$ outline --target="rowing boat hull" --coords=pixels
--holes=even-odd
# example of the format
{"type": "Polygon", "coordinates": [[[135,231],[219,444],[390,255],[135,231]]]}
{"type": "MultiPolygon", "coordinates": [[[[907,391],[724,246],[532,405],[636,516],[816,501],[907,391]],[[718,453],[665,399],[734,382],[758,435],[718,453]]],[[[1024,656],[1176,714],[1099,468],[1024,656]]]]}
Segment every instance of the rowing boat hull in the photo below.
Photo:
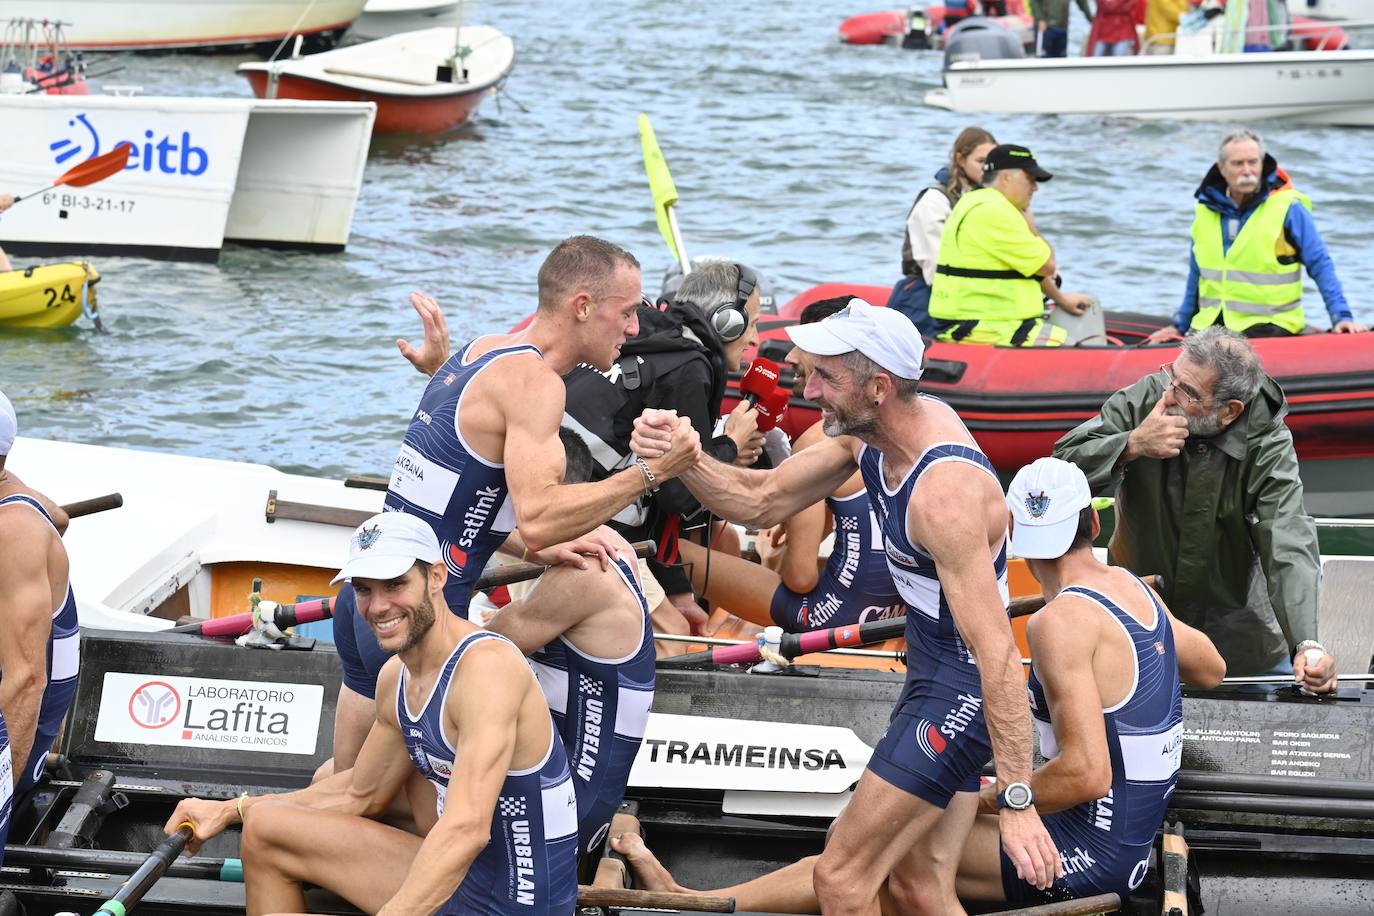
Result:
{"type": "MultiPolygon", "coordinates": [[[[276,98],[331,101],[373,102],[378,106],[373,134],[410,133],[436,133],[450,130],[462,124],[474,114],[488,93],[489,88],[456,92],[449,95],[421,98],[356,89],[319,79],[283,74],[277,82],[276,98]]],[[[254,72],[245,74],[254,94],[260,98],[268,98],[267,73],[254,72]]]]}

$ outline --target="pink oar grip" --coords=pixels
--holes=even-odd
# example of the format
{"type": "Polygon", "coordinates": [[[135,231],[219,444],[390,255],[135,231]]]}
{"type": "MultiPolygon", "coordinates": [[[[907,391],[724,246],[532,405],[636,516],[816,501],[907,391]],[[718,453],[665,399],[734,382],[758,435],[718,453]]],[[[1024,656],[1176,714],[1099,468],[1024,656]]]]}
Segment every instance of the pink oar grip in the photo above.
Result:
{"type": "Polygon", "coordinates": [[[295,625],[303,624],[331,618],[332,614],[332,599],[314,599],[308,601],[300,602],[294,605],[294,611],[295,625]]]}
{"type": "Polygon", "coordinates": [[[238,636],[248,631],[252,626],[252,613],[244,613],[221,618],[208,619],[201,625],[201,634],[205,636],[238,636]]]}
{"type": "Polygon", "coordinates": [[[730,664],[756,662],[761,659],[756,643],[751,642],[742,644],[715,648],[712,652],[711,659],[712,664],[730,664]]]}

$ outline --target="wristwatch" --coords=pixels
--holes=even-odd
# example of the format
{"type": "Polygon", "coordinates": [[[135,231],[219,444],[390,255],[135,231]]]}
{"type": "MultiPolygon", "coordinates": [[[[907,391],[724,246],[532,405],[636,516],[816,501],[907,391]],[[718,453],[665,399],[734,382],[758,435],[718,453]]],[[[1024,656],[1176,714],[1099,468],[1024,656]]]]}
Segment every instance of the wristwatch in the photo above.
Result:
{"type": "Polygon", "coordinates": [[[1034,793],[1029,785],[1025,783],[1017,782],[1009,785],[1001,792],[997,796],[996,800],[998,809],[1008,808],[1019,811],[1027,809],[1033,805],[1035,801],[1034,793]]]}

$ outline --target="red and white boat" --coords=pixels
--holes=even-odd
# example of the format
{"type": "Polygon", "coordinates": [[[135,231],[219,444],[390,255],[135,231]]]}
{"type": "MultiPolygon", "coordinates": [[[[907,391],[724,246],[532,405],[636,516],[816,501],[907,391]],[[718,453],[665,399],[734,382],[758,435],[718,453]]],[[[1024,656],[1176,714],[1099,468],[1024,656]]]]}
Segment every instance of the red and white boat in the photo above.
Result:
{"type": "MultiPolygon", "coordinates": [[[[1147,334],[1164,324],[1164,317],[1108,312],[1106,322],[1109,344],[1056,348],[1022,348],[929,342],[920,388],[943,399],[957,411],[1000,473],[1010,475],[1023,465],[1050,452],[1059,436],[1095,415],[1110,394],[1151,373],[1177,356],[1178,344],[1140,346],[1147,334]]],[[[1374,515],[1374,435],[1374,346],[1367,335],[1316,333],[1251,341],[1267,372],[1282,385],[1290,405],[1287,420],[1299,457],[1308,511],[1321,516],[1374,515]]],[[[784,331],[810,302],[839,295],[858,296],[871,303],[885,303],[891,288],[839,283],[813,286],[780,307],[778,316],[760,320],[760,354],[779,361],[792,346],[784,331]]],[[[820,418],[815,403],[794,396],[781,425],[793,438],[820,418]]],[[[727,394],[727,409],[738,395],[736,378],[727,394]]]]}
{"type": "Polygon", "coordinates": [[[489,26],[440,27],[405,33],[330,51],[286,60],[242,64],[238,69],[258,97],[342,101],[371,101],[378,105],[374,133],[433,133],[452,129],[469,118],[487,95],[504,81],[514,65],[514,45],[509,37],[489,26]]]}
{"type": "MultiPolygon", "coordinates": [[[[840,41],[850,44],[898,44],[905,48],[919,50],[943,47],[943,36],[947,7],[936,4],[927,6],[862,14],[845,20],[839,27],[840,41]]],[[[1021,38],[1023,45],[1030,47],[1034,45],[1033,20],[1026,8],[1024,0],[1006,0],[1007,15],[986,18],[1008,29],[1021,38]]],[[[950,21],[950,26],[970,16],[950,21]]]]}

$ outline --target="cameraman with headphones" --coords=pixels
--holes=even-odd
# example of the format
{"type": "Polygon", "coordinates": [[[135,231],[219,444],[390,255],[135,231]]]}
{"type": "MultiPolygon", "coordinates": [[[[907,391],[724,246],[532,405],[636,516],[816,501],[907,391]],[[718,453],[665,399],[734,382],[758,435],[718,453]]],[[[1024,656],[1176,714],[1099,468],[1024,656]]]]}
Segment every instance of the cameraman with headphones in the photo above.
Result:
{"type": "MultiPolygon", "coordinates": [[[[618,360],[606,374],[582,364],[564,378],[567,396],[563,424],[577,432],[586,442],[598,466],[593,479],[603,478],[634,462],[629,442],[635,419],[647,408],[675,410],[679,416],[689,418],[703,440],[703,451],[720,461],[751,466],[762,451],[763,435],[757,431],[757,412],[743,400],[727,418],[719,435],[715,435],[729,371],[738,371],[744,351],[756,344],[760,297],[757,275],[745,265],[723,260],[703,260],[684,278],[673,300],[662,311],[645,303],[639,312],[640,333],[624,343],[618,360]]],[[[631,541],[653,537],[660,549],[648,565],[668,598],[655,606],[653,615],[655,631],[684,633],[707,618],[694,599],[689,578],[678,557],[677,533],[697,521],[702,507],[681,483],[669,480],[644,499],[612,518],[610,525],[631,541]]]]}

